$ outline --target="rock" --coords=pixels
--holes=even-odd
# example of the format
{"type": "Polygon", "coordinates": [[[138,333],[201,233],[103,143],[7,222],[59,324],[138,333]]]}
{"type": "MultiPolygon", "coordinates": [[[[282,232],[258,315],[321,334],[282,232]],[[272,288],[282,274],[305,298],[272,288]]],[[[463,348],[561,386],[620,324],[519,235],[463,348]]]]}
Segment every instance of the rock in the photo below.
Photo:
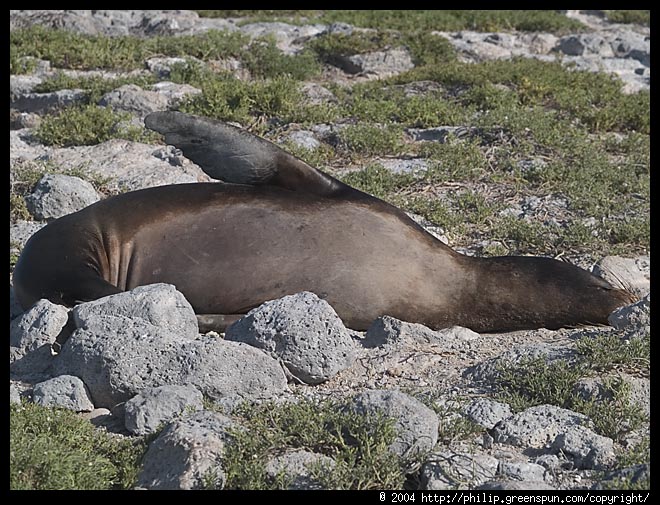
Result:
{"type": "Polygon", "coordinates": [[[518,481],[508,481],[499,480],[495,481],[491,481],[475,488],[477,490],[495,490],[518,491],[527,490],[525,491],[546,490],[555,490],[555,488],[542,481],[526,481],[522,482],[518,481]]]}
{"type": "Polygon", "coordinates": [[[187,10],[32,10],[13,10],[10,15],[10,29],[14,29],[28,27],[36,24],[51,28],[68,30],[89,35],[103,35],[111,37],[131,35],[142,36],[189,34],[205,32],[212,29],[233,31],[237,29],[235,25],[224,19],[217,18],[200,18],[196,12],[187,10]]]}
{"type": "Polygon", "coordinates": [[[641,298],[650,293],[650,256],[641,256],[634,258],[626,258],[615,256],[607,256],[595,264],[593,268],[593,273],[616,286],[623,285],[641,298]]]}
{"type": "Polygon", "coordinates": [[[355,346],[350,331],[346,329],[334,310],[326,301],[309,292],[303,292],[267,302],[249,312],[246,316],[227,328],[225,338],[231,341],[243,342],[261,349],[282,362],[293,376],[308,384],[317,384],[327,380],[352,364],[355,358],[355,346]]]}
{"type": "Polygon", "coordinates": [[[248,23],[240,26],[240,31],[254,39],[264,37],[269,35],[274,37],[278,48],[286,54],[295,54],[300,47],[297,42],[322,34],[327,29],[326,25],[296,25],[280,22],[258,22],[254,23],[248,23]]]}
{"type": "Polygon", "coordinates": [[[316,83],[306,83],[301,86],[300,90],[304,97],[304,100],[307,105],[317,105],[338,103],[337,97],[329,90],[323,86],[316,83]]]}
{"type": "Polygon", "coordinates": [[[640,464],[612,471],[606,473],[603,479],[591,488],[601,490],[606,489],[614,490],[615,489],[624,489],[622,484],[637,485],[641,489],[647,489],[650,484],[650,464],[640,464]]]}
{"type": "Polygon", "coordinates": [[[191,96],[201,94],[202,90],[187,84],[179,84],[167,81],[162,81],[153,85],[151,89],[167,99],[168,104],[167,107],[169,109],[185,98],[191,96]]]}
{"type": "Polygon", "coordinates": [[[397,174],[408,173],[406,174],[419,175],[425,173],[429,168],[429,163],[422,159],[389,159],[381,158],[376,160],[377,163],[391,172],[397,174]]]}
{"type": "Polygon", "coordinates": [[[633,328],[642,331],[650,332],[650,293],[634,304],[622,307],[614,311],[608,318],[608,322],[617,329],[626,329],[633,328]]]}
{"type": "Polygon", "coordinates": [[[287,140],[291,142],[298,147],[309,150],[314,150],[320,147],[321,143],[316,139],[314,135],[311,131],[303,130],[299,130],[291,132],[286,136],[287,140]]]}
{"type": "Polygon", "coordinates": [[[620,58],[624,58],[628,57],[649,63],[644,66],[650,66],[650,41],[648,37],[633,31],[620,31],[613,36],[609,40],[614,56],[620,58]]]}
{"type": "Polygon", "coordinates": [[[28,310],[11,322],[10,327],[10,373],[12,377],[35,380],[44,380],[51,377],[51,368],[54,358],[53,345],[67,323],[68,317],[68,311],[65,307],[54,304],[47,300],[43,299],[37,302],[28,310]]]}
{"type": "Polygon", "coordinates": [[[99,197],[94,188],[90,183],[77,177],[60,174],[46,174],[40,179],[32,193],[25,198],[26,204],[30,212],[36,219],[50,221],[82,209],[98,201],[99,197]]]}
{"type": "Polygon", "coordinates": [[[493,428],[500,421],[511,416],[512,412],[509,405],[495,401],[488,398],[477,398],[464,408],[464,413],[467,418],[485,428],[489,430],[493,428]]]}
{"type": "Polygon", "coordinates": [[[144,435],[155,432],[163,424],[169,422],[187,410],[191,409],[195,411],[203,410],[203,396],[194,386],[167,385],[154,388],[147,388],[127,402],[125,406],[125,423],[127,430],[136,435],[144,435]]]}
{"type": "Polygon", "coordinates": [[[169,100],[163,95],[154,91],[145,90],[138,86],[131,84],[127,84],[107,93],[99,100],[98,105],[105,107],[109,107],[115,110],[127,111],[143,117],[152,112],[168,109],[169,100]]]}
{"type": "Polygon", "coordinates": [[[150,145],[119,139],[113,139],[94,146],[78,146],[52,150],[44,155],[44,160],[56,165],[65,166],[78,166],[86,175],[107,177],[111,179],[107,186],[110,191],[119,191],[134,190],[161,185],[189,183],[210,180],[196,165],[189,161],[182,165],[173,165],[153,154],[163,151],[150,145]],[[135,166],[141,168],[136,171],[135,166]]]}
{"type": "Polygon", "coordinates": [[[108,338],[87,330],[77,330],[66,343],[61,354],[58,358],[57,369],[80,375],[86,382],[97,405],[110,408],[129,399],[145,388],[173,384],[191,384],[213,400],[236,396],[253,399],[268,398],[283,391],[286,387],[286,378],[278,363],[262,352],[248,345],[205,336],[192,341],[182,341],[179,335],[171,333],[144,323],[132,323],[130,319],[117,318],[124,328],[120,334],[110,334],[108,338]]]}
{"type": "Polygon", "coordinates": [[[80,104],[86,100],[87,94],[83,89],[64,89],[46,93],[28,93],[20,94],[14,101],[10,103],[10,107],[22,112],[37,113],[42,114],[66,107],[71,105],[80,104]]]}
{"type": "Polygon", "coordinates": [[[173,285],[160,283],[140,286],[130,291],[108,296],[95,300],[77,305],[72,311],[77,328],[89,330],[102,330],[107,328],[106,318],[125,317],[135,321],[142,321],[150,325],[165,329],[180,336],[180,339],[195,339],[199,333],[197,318],[192,307],[182,294],[173,285]]]}
{"type": "Polygon", "coordinates": [[[407,49],[401,48],[395,48],[387,50],[354,55],[345,57],[339,57],[337,60],[338,65],[346,72],[352,74],[373,74],[379,78],[392,76],[414,68],[412,58],[407,49]]]}
{"type": "Polygon", "coordinates": [[[611,45],[600,34],[581,34],[579,35],[570,35],[559,39],[557,49],[565,54],[573,56],[580,56],[584,54],[596,54],[602,57],[614,57],[611,45]]]}
{"type": "Polygon", "coordinates": [[[380,411],[386,416],[394,419],[397,436],[388,449],[399,456],[407,456],[431,451],[437,442],[439,421],[436,413],[419,401],[399,391],[393,390],[368,390],[357,395],[348,407],[359,414],[376,413],[380,411]]]}
{"type": "Polygon", "coordinates": [[[21,402],[21,397],[20,392],[16,385],[12,383],[10,383],[10,404],[15,403],[20,404],[21,402]]]}
{"type": "Polygon", "coordinates": [[[187,69],[191,67],[191,64],[203,65],[202,61],[196,58],[189,56],[185,58],[179,57],[153,57],[146,60],[145,65],[147,69],[161,79],[169,79],[173,68],[177,66],[187,69]]]}
{"type": "Polygon", "coordinates": [[[79,412],[85,411],[88,412],[92,411],[94,407],[84,383],[78,377],[67,375],[61,375],[39,383],[34,386],[33,395],[33,401],[37,404],[46,407],[60,407],[79,412]]]}
{"type": "Polygon", "coordinates": [[[446,143],[449,137],[452,136],[460,138],[476,133],[477,129],[472,127],[456,126],[438,126],[440,127],[422,128],[407,128],[406,131],[415,142],[424,141],[430,141],[442,143],[446,143]]]}
{"type": "Polygon", "coordinates": [[[501,421],[494,427],[491,433],[495,442],[521,447],[542,449],[555,440],[558,435],[565,433],[572,427],[588,425],[589,419],[582,414],[551,405],[539,405],[525,410],[501,421]]]}
{"type": "Polygon", "coordinates": [[[38,223],[34,221],[17,221],[9,227],[9,241],[15,243],[18,247],[16,252],[24,247],[29,238],[46,225],[46,223],[38,223]]]}
{"type": "Polygon", "coordinates": [[[310,476],[310,467],[320,465],[330,471],[335,465],[335,461],[331,458],[327,456],[303,450],[296,450],[271,458],[266,465],[266,474],[270,479],[274,479],[280,474],[284,474],[286,479],[291,481],[287,488],[292,490],[311,489],[318,490],[322,488],[318,482],[310,476]]]}
{"type": "Polygon", "coordinates": [[[499,463],[497,459],[485,453],[463,450],[457,451],[450,449],[432,453],[421,469],[420,484],[421,489],[432,490],[467,489],[471,489],[495,477],[499,463]]]}
{"type": "Polygon", "coordinates": [[[575,468],[582,469],[605,470],[615,461],[616,457],[614,450],[614,444],[612,439],[597,434],[585,427],[579,425],[569,427],[562,432],[558,434],[552,444],[551,449],[555,452],[560,452],[574,459],[575,468]]]}
{"type": "Polygon", "coordinates": [[[137,480],[137,486],[149,489],[202,489],[210,484],[213,488],[222,489],[225,482],[225,476],[222,466],[222,460],[227,442],[232,438],[228,430],[237,428],[236,423],[226,416],[208,411],[201,411],[189,415],[167,426],[149,447],[144,457],[143,465],[137,480]]]}
{"type": "Polygon", "coordinates": [[[52,150],[52,148],[39,144],[33,135],[32,130],[28,128],[18,130],[10,130],[10,165],[12,168],[17,164],[22,162],[34,160],[43,156],[47,156],[52,150]]]}
{"type": "Polygon", "coordinates": [[[375,320],[367,330],[363,344],[366,348],[381,347],[394,347],[402,345],[437,344],[449,349],[453,348],[454,344],[464,342],[478,338],[478,334],[469,329],[457,326],[437,331],[432,330],[421,324],[401,321],[389,316],[382,316],[375,320]]]}
{"type": "Polygon", "coordinates": [[[498,469],[498,472],[501,476],[520,481],[531,481],[544,482],[545,468],[538,464],[518,461],[516,462],[500,461],[498,469]]]}
{"type": "Polygon", "coordinates": [[[173,300],[179,300],[181,304],[167,303],[159,309],[143,295],[150,289],[149,285],[129,292],[111,296],[124,298],[117,306],[116,313],[109,312],[110,305],[103,299],[82,304],[74,309],[77,329],[64,345],[55,365],[56,372],[79,376],[85,381],[97,406],[111,408],[126,401],[146,388],[167,385],[192,385],[214,400],[235,395],[246,398],[264,398],[283,391],[286,386],[286,378],[278,363],[262,352],[245,344],[230,342],[211,336],[193,337],[197,331],[192,325],[193,311],[179,292],[172,292],[173,300]],[[123,314],[131,312],[131,306],[135,306],[135,313],[130,318],[123,314]],[[174,317],[177,313],[182,313],[179,321],[174,317]],[[136,298],[132,292],[141,290],[136,298]]]}
{"type": "Polygon", "coordinates": [[[25,74],[26,75],[10,75],[10,104],[22,96],[31,93],[33,89],[43,82],[43,77],[25,74]]]}

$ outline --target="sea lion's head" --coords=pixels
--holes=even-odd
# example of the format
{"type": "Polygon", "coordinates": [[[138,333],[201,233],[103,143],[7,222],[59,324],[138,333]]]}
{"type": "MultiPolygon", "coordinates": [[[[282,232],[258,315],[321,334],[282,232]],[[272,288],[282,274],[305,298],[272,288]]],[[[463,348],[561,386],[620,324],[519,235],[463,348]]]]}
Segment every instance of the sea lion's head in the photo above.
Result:
{"type": "Polygon", "coordinates": [[[479,261],[478,291],[482,300],[474,309],[482,320],[481,326],[492,328],[488,331],[506,331],[539,328],[558,329],[564,327],[575,327],[585,325],[608,325],[608,316],[616,309],[637,301],[637,297],[627,289],[613,286],[606,281],[579,267],[550,258],[508,256],[504,257],[484,258],[479,261]]]}

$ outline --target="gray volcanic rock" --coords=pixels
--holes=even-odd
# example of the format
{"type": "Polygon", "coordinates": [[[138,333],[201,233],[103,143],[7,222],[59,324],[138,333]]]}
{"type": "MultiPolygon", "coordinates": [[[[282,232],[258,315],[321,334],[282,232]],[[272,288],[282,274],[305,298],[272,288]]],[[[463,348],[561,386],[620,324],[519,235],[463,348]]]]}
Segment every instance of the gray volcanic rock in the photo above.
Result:
{"type": "Polygon", "coordinates": [[[149,489],[202,489],[210,478],[212,486],[219,490],[224,486],[225,476],[222,466],[222,459],[227,443],[231,438],[229,430],[237,427],[236,423],[226,416],[208,411],[201,411],[192,414],[171,424],[164,429],[155,441],[151,443],[144,457],[142,469],[138,477],[137,486],[149,489]]]}
{"type": "Polygon", "coordinates": [[[352,364],[355,358],[355,346],[351,335],[333,309],[326,301],[309,292],[302,292],[265,303],[249,312],[246,316],[227,328],[225,339],[232,341],[244,342],[263,350],[275,358],[280,359],[293,376],[308,384],[317,384],[327,380],[352,364]]]}
{"type": "Polygon", "coordinates": [[[41,220],[52,220],[82,209],[98,201],[99,197],[91,183],[77,177],[60,174],[46,174],[40,179],[32,193],[25,198],[28,209],[35,218],[41,220]]]}
{"type": "Polygon", "coordinates": [[[430,451],[435,446],[438,436],[438,418],[435,412],[419,401],[399,391],[393,390],[369,390],[357,395],[347,408],[361,414],[381,412],[385,415],[394,419],[396,429],[398,434],[395,440],[390,446],[391,451],[401,456],[430,451]]]}
{"type": "Polygon", "coordinates": [[[127,430],[136,435],[144,435],[156,431],[160,425],[170,421],[189,409],[196,411],[203,409],[203,396],[199,390],[192,386],[167,385],[158,387],[146,389],[125,403],[125,423],[127,430]]]}
{"type": "Polygon", "coordinates": [[[111,408],[128,400],[146,388],[167,385],[191,384],[214,400],[230,396],[262,398],[282,391],[286,386],[286,379],[279,364],[264,353],[245,344],[225,341],[209,335],[198,337],[196,316],[185,298],[170,285],[151,285],[79,305],[74,310],[77,329],[66,342],[55,364],[55,373],[76,375],[84,380],[90,391],[96,406],[111,408]]]}
{"type": "Polygon", "coordinates": [[[77,305],[73,310],[74,319],[77,327],[89,330],[106,327],[105,319],[115,317],[126,317],[136,321],[140,320],[152,325],[180,334],[181,339],[193,339],[199,336],[197,318],[191,305],[185,298],[172,284],[157,283],[138,287],[128,292],[120,293],[77,305]]]}
{"type": "Polygon", "coordinates": [[[551,405],[541,405],[531,407],[519,413],[504,419],[493,428],[492,433],[495,442],[522,447],[543,448],[548,444],[553,442],[556,437],[572,427],[579,426],[585,426],[589,424],[589,419],[582,414],[551,405]]]}
{"type": "Polygon", "coordinates": [[[82,380],[78,377],[66,375],[62,375],[36,384],[33,391],[33,402],[45,407],[60,407],[79,412],[85,411],[89,412],[93,410],[94,406],[90,398],[89,393],[82,380]]]}
{"type": "Polygon", "coordinates": [[[31,308],[12,321],[10,325],[10,376],[17,378],[38,380],[44,380],[52,377],[51,373],[54,357],[53,345],[68,321],[68,309],[62,306],[54,304],[47,300],[43,299],[34,304],[31,308]]]}

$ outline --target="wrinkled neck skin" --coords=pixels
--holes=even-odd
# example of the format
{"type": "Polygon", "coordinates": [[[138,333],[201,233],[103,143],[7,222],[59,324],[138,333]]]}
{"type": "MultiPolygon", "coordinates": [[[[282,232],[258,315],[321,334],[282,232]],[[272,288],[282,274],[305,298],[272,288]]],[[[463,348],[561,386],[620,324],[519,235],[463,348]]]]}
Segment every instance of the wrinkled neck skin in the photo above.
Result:
{"type": "Polygon", "coordinates": [[[455,287],[456,299],[451,311],[452,317],[437,321],[435,326],[460,325],[482,333],[501,332],[541,328],[556,329],[590,324],[595,325],[608,325],[607,316],[617,308],[631,302],[629,293],[615,289],[606,282],[584,270],[569,264],[548,258],[511,256],[487,258],[477,258],[458,255],[457,262],[463,270],[463,284],[455,287]]]}

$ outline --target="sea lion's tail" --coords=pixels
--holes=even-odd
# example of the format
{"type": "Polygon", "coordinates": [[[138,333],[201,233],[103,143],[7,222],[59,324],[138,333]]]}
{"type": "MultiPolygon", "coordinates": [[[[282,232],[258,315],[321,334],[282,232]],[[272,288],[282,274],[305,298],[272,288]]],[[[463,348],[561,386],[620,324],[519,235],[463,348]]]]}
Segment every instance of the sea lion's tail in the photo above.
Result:
{"type": "Polygon", "coordinates": [[[238,184],[278,186],[289,190],[310,193],[325,197],[338,198],[369,198],[365,194],[314,168],[268,141],[253,135],[241,129],[213,119],[194,116],[174,111],[153,112],[145,117],[145,126],[166,136],[164,141],[182,150],[185,156],[200,166],[204,172],[213,178],[227,182],[238,184]]]}

